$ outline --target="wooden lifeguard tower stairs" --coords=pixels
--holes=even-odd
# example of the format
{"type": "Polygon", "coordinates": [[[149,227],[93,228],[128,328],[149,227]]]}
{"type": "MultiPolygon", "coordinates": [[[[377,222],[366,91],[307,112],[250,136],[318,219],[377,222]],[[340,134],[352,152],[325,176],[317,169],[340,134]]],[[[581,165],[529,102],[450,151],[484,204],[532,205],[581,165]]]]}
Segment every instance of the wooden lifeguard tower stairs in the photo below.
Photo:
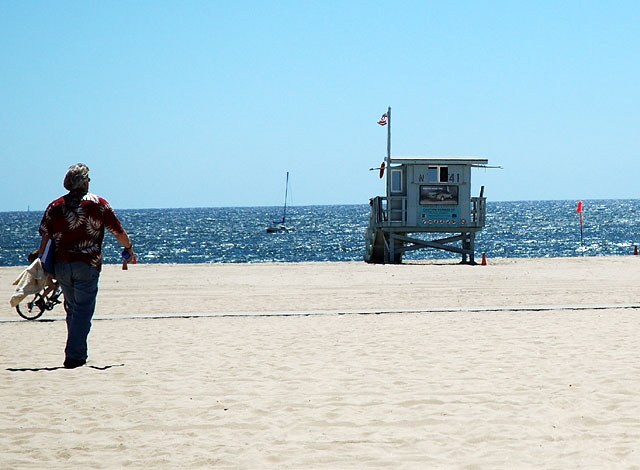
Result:
{"type": "Polygon", "coordinates": [[[486,200],[483,186],[478,197],[471,197],[471,167],[486,167],[488,160],[476,157],[389,157],[387,159],[387,196],[375,196],[370,201],[371,210],[366,234],[364,260],[369,263],[397,264],[402,262],[403,253],[413,250],[428,248],[443,250],[461,255],[461,264],[475,264],[475,234],[485,226],[486,210],[486,200]]]}

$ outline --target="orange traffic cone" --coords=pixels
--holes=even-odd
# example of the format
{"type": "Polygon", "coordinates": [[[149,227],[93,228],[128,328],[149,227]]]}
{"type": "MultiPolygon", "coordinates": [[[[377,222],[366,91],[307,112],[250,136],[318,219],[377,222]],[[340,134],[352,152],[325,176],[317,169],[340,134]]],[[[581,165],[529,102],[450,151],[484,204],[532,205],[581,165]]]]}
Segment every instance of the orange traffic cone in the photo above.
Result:
{"type": "Polygon", "coordinates": [[[487,264],[486,254],[483,251],[482,256],[481,265],[484,266],[488,265],[487,264]]]}

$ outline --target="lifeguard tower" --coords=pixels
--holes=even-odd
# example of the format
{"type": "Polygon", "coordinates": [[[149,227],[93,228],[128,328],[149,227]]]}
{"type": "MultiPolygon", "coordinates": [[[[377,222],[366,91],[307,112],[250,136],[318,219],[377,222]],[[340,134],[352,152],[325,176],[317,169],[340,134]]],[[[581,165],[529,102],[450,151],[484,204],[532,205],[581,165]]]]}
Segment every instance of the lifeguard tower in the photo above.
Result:
{"type": "MultiPolygon", "coordinates": [[[[486,167],[488,160],[476,157],[390,157],[390,134],[389,130],[386,163],[381,165],[380,177],[386,172],[386,196],[376,196],[370,200],[371,210],[366,236],[365,261],[371,263],[401,264],[403,254],[408,251],[426,248],[438,249],[460,254],[462,263],[475,265],[474,250],[475,234],[485,226],[486,200],[483,186],[478,196],[471,197],[471,167],[486,167]],[[433,234],[418,238],[415,234],[433,234]]],[[[390,125],[390,107],[385,121],[390,125]]]]}

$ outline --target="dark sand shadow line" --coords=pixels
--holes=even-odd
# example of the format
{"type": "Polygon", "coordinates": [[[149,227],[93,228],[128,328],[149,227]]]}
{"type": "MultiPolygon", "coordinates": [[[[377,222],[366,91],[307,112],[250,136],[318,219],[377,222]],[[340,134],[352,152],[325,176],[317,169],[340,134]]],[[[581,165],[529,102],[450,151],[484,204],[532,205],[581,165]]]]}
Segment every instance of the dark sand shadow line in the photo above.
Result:
{"type": "MultiPolygon", "coordinates": [[[[64,371],[65,367],[61,366],[53,367],[29,368],[8,368],[5,370],[12,372],[32,372],[49,371],[53,371],[63,369],[64,371]]],[[[89,365],[81,366],[84,368],[90,368],[98,370],[106,370],[115,367],[122,367],[126,365],[123,363],[121,364],[115,364],[103,366],[89,365]]]]}

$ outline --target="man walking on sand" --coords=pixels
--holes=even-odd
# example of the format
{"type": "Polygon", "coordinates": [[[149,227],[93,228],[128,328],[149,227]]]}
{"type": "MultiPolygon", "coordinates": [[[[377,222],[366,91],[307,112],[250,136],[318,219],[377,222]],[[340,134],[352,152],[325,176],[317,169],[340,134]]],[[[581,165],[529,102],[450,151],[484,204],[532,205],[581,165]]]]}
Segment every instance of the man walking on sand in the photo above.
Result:
{"type": "Polygon", "coordinates": [[[87,359],[87,340],[95,308],[99,277],[102,264],[102,245],[105,229],[109,230],[123,246],[135,263],[135,255],[129,238],[113,210],[106,200],[89,192],[89,168],[81,163],[70,166],[64,178],[64,187],[70,192],[49,204],[44,213],[39,230],[42,239],[39,252],[43,253],[48,240],[54,240],[54,276],[60,284],[64,297],[64,305],[66,312],[67,335],[64,368],[74,368],[84,365],[87,359]]]}

